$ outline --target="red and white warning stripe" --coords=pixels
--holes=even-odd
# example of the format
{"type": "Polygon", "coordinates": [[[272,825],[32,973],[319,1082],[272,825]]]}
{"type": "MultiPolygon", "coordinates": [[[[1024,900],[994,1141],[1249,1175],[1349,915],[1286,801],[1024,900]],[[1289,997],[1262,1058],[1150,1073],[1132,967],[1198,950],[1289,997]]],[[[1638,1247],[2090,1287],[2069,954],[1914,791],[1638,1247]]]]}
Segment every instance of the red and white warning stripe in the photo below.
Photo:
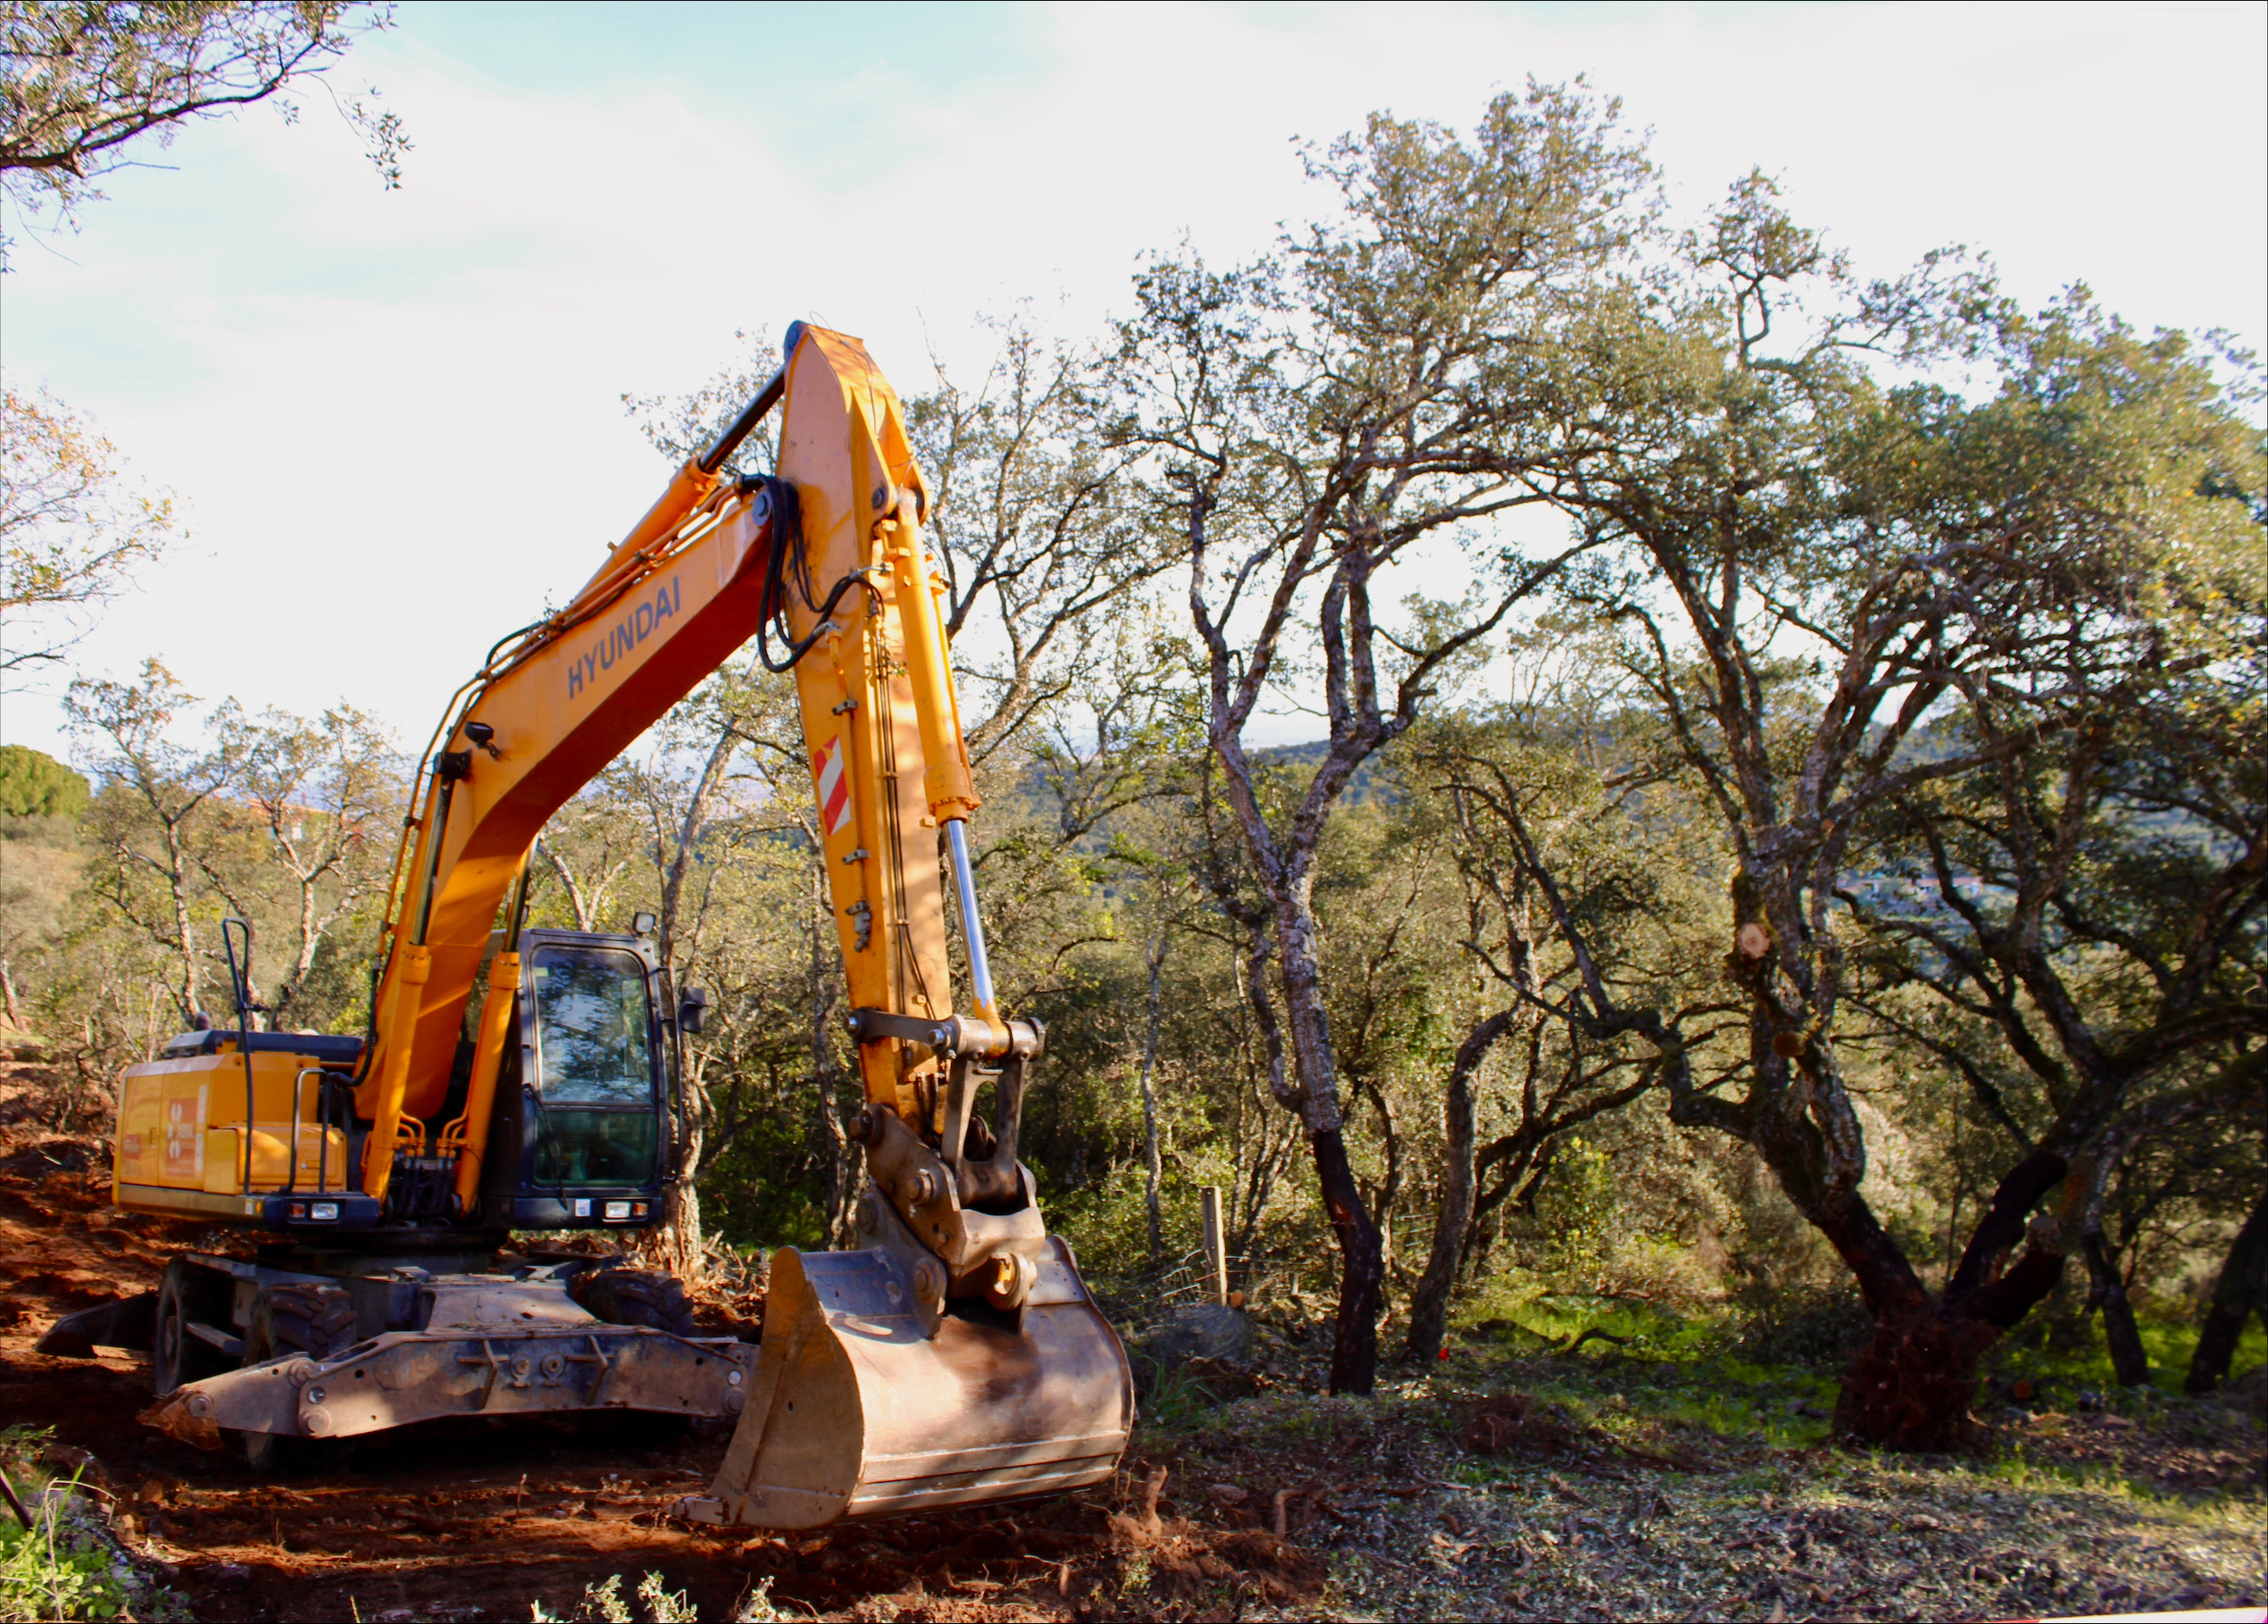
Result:
{"type": "Polygon", "coordinates": [[[850,792],[839,738],[828,738],[813,756],[813,769],[822,820],[829,835],[840,834],[851,822],[850,792]]]}

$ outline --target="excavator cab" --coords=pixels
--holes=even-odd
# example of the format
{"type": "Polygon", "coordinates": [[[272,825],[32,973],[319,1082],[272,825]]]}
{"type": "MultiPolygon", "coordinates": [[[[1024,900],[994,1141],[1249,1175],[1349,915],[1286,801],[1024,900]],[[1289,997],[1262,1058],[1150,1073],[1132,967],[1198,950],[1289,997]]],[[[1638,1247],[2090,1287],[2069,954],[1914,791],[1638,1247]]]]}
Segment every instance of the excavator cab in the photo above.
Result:
{"type": "Polygon", "coordinates": [[[398,1130],[385,1193],[373,1196],[354,1184],[374,1126],[352,1108],[352,1075],[365,1046],[360,1037],[222,1029],[180,1034],[154,1062],[130,1067],[122,1078],[116,1198],[121,1207],[179,1216],[229,1216],[305,1238],[388,1227],[497,1231],[644,1228],[657,1219],[672,1145],[677,1103],[676,1035],[686,1016],[671,1008],[652,942],[641,937],[529,929],[521,938],[521,982],[508,1002],[477,1193],[460,1188],[476,1045],[463,1042],[456,1077],[435,1119],[398,1130]],[[252,1122],[250,1166],[236,1140],[244,1121],[252,1122]]]}
{"type": "Polygon", "coordinates": [[[665,979],[646,938],[530,928],[521,937],[521,979],[508,1040],[503,1045],[479,1198],[481,1217],[493,1228],[517,1230],[644,1226],[657,1210],[671,1156],[677,1092],[674,1030],[683,1016],[670,1009],[665,979]]]}

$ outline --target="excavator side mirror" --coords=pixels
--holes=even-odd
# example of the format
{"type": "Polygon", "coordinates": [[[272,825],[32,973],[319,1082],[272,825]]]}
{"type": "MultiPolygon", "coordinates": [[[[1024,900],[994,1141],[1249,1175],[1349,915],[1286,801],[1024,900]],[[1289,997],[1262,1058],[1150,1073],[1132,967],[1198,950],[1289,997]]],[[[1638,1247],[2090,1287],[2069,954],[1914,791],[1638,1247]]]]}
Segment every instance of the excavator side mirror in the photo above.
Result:
{"type": "Polygon", "coordinates": [[[679,1027],[683,1036],[698,1036],[702,1032],[708,1000],[705,991],[698,987],[688,987],[684,990],[679,1011],[679,1027]]]}

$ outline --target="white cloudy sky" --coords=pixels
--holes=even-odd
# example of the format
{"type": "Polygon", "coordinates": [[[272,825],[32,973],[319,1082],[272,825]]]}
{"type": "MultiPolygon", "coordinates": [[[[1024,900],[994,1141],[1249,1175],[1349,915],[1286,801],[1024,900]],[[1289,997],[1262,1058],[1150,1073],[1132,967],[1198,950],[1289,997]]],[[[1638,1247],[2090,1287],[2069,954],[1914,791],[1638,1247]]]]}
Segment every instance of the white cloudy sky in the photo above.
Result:
{"type": "MultiPolygon", "coordinates": [[[[977,313],[1030,296],[1077,331],[1117,308],[1139,256],[1186,236],[1217,262],[1253,251],[1309,206],[1293,142],[1334,136],[1375,108],[1469,125],[1493,90],[1585,72],[1648,126],[1679,199],[1697,208],[1752,164],[1777,174],[1797,211],[1882,271],[1947,241],[1990,249],[2015,293],[2037,302],[2077,278],[2138,323],[2230,328],[2258,346],[2268,289],[2268,6],[2236,5],[1026,6],[496,5],[407,0],[395,31],[360,48],[340,82],[376,81],[415,140],[402,190],[386,194],[318,95],[294,129],[266,110],[191,130],[143,169],[114,177],[75,237],[19,243],[0,291],[0,361],[85,411],[188,511],[192,537],[78,649],[79,670],[125,675],[155,654],[198,695],[311,711],[341,696],[379,713],[412,743],[482,648],[581,579],[667,474],[624,417],[619,396],[690,389],[730,357],[734,329],[809,317],[861,335],[903,387],[919,387],[929,349],[978,359],[977,313]]],[[[0,738],[64,753],[53,693],[6,695],[0,738]]]]}

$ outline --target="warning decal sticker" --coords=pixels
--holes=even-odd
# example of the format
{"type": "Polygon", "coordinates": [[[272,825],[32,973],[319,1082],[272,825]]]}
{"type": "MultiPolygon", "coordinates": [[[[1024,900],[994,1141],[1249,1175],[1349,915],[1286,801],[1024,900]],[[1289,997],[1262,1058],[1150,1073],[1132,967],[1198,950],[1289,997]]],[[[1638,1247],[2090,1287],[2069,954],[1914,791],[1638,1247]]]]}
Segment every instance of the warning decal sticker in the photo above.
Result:
{"type": "Polygon", "coordinates": [[[851,822],[850,792],[839,738],[831,738],[824,742],[813,757],[813,768],[822,820],[829,835],[841,834],[851,822]]]}

